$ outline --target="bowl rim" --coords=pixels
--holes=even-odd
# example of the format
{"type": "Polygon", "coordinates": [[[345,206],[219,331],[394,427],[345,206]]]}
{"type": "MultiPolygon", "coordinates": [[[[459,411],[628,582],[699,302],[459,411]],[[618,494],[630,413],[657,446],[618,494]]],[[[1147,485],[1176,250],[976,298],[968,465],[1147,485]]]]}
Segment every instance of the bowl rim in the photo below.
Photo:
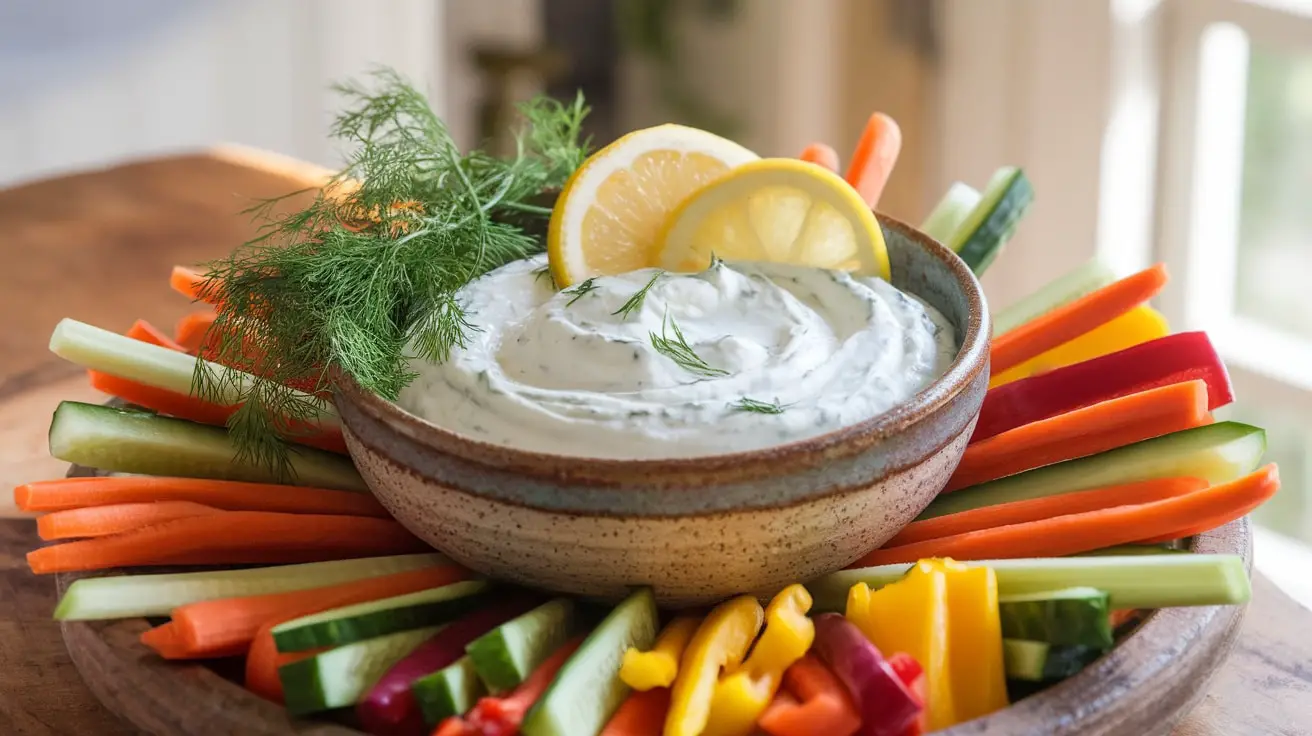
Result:
{"type": "Polygon", "coordinates": [[[947,267],[966,297],[966,329],[955,358],[944,373],[916,394],[885,412],[824,434],[751,450],[690,457],[616,458],[558,454],[520,449],[473,439],[431,422],[378,395],[363,389],[353,377],[343,372],[335,376],[333,386],[336,405],[347,404],[423,445],[455,456],[495,465],[511,465],[537,475],[547,476],[583,469],[601,475],[643,473],[655,474],[724,471],[745,465],[799,461],[818,458],[830,460],[853,455],[905,431],[908,427],[936,413],[969,388],[981,371],[988,370],[991,324],[983,289],[974,273],[957,254],[917,228],[883,213],[874,213],[882,226],[899,232],[947,267]]]}

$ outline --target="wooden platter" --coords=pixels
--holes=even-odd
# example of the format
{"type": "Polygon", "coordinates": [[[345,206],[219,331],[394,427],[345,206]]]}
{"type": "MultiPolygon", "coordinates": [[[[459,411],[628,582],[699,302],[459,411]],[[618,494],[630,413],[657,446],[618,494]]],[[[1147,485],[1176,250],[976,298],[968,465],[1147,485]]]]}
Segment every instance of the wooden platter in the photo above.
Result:
{"type": "MultiPolygon", "coordinates": [[[[945,736],[1037,734],[1140,735],[1167,734],[1204,692],[1206,684],[1232,651],[1247,606],[1167,608],[1153,613],[1114,649],[1076,676],[994,715],[939,732],[945,736]]],[[[158,736],[284,736],[295,733],[322,736],[358,736],[362,732],[333,722],[291,719],[284,710],[239,686],[240,672],[222,672],[202,664],[183,664],[162,660],[138,641],[141,634],[153,624],[142,618],[60,623],[69,654],[91,692],[116,714],[146,732],[158,736]]],[[[1240,554],[1251,574],[1251,523],[1245,518],[1194,539],[1193,552],[1240,554]]],[[[90,574],[58,574],[57,587],[60,595],[75,581],[90,574]]],[[[74,466],[69,476],[94,475],[94,471],[74,466]]]]}
{"type": "MultiPolygon", "coordinates": [[[[298,187],[293,176],[224,155],[208,153],[167,157],[54,179],[0,192],[0,217],[7,225],[9,251],[26,255],[12,263],[0,297],[10,321],[0,335],[0,394],[0,485],[5,493],[15,483],[54,475],[66,469],[48,455],[45,440],[51,410],[60,399],[97,400],[78,370],[45,351],[50,329],[61,315],[91,316],[108,327],[125,330],[133,318],[144,317],[166,326],[190,307],[158,284],[170,265],[217,257],[252,234],[251,224],[232,214],[252,198],[274,196],[298,187]],[[121,286],[111,294],[86,288],[87,279],[110,280],[121,286]]],[[[57,589],[72,580],[31,575],[22,556],[38,543],[31,520],[0,520],[0,734],[18,736],[182,734],[356,733],[335,724],[289,722],[281,709],[258,700],[213,671],[162,663],[135,645],[144,620],[59,625],[51,620],[57,589]]],[[[1312,614],[1259,575],[1254,576],[1254,595],[1232,655],[1208,683],[1180,675],[1200,656],[1219,660],[1227,648],[1224,610],[1185,630],[1173,614],[1205,608],[1158,612],[1124,646],[1075,679],[990,719],[961,725],[956,733],[1154,733],[1168,730],[1173,719],[1188,711],[1172,732],[1177,736],[1233,736],[1312,733],[1312,614]],[[1167,642],[1181,629],[1186,635],[1175,641],[1179,662],[1163,654],[1146,661],[1127,647],[1151,638],[1167,642]],[[1138,689],[1120,666],[1153,673],[1167,689],[1138,689]],[[1173,697],[1182,702],[1174,706],[1155,703],[1173,697]],[[1099,683],[1082,682],[1094,672],[1099,683]]],[[[1238,529],[1243,541],[1231,543],[1246,553],[1246,530],[1238,529]]]]}

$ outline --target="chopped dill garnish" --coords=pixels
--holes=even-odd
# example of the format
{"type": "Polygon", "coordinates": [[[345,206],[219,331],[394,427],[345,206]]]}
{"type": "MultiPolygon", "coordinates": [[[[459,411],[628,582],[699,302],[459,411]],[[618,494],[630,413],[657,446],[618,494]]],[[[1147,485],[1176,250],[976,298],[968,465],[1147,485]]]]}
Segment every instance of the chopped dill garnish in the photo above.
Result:
{"type": "Polygon", "coordinates": [[[574,295],[566,304],[566,306],[570,306],[587,294],[596,289],[595,281],[595,277],[587,279],[573,287],[564,290],[560,293],[574,295]]]}
{"type": "Polygon", "coordinates": [[[219,398],[235,387],[238,409],[227,423],[239,457],[289,474],[287,439],[305,431],[299,420],[320,416],[326,407],[313,395],[329,390],[337,374],[350,375],[366,390],[393,401],[414,378],[408,359],[442,362],[477,329],[456,295],[461,287],[497,267],[543,251],[541,232],[551,212],[550,193],[559,189],[590,152],[579,131],[587,112],[581,96],[568,105],[542,97],[524,103],[515,154],[501,159],[479,150],[461,151],[422,93],[391,69],[375,70],[368,86],[350,82],[334,88],[347,100],[330,133],[351,148],[346,166],[320,188],[314,187],[260,203],[247,211],[264,222],[256,237],[207,267],[201,297],[220,306],[209,334],[218,342],[212,360],[256,376],[248,381],[235,371],[197,365],[192,392],[200,398],[219,398]]]}
{"type": "Polygon", "coordinates": [[[635,311],[640,309],[648,292],[659,278],[665,273],[658,270],[647,283],[624,303],[619,309],[612,313],[614,315],[621,315],[626,319],[635,311]]]}
{"type": "Polygon", "coordinates": [[[548,279],[552,289],[557,289],[557,285],[555,281],[554,276],[551,272],[549,265],[545,265],[533,271],[535,282],[539,281],[545,277],[548,279]]]}
{"type": "Polygon", "coordinates": [[[737,411],[751,412],[755,413],[776,415],[781,414],[788,408],[788,405],[781,405],[777,399],[772,403],[764,402],[746,397],[743,397],[738,401],[731,404],[731,408],[737,411]]]}
{"type": "Polygon", "coordinates": [[[668,316],[668,310],[663,318],[661,335],[649,333],[650,339],[654,349],[664,355],[689,372],[706,377],[729,376],[727,371],[712,367],[699,357],[687,342],[676,321],[668,316]],[[668,336],[671,330],[674,337],[668,336]]]}

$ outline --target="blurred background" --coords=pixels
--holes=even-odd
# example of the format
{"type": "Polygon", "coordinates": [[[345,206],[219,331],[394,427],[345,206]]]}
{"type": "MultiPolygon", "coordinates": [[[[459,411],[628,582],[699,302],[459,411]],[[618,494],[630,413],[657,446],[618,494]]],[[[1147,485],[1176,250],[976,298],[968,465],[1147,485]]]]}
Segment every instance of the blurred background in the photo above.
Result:
{"type": "MultiPolygon", "coordinates": [[[[1230,365],[1240,401],[1224,415],[1264,426],[1286,487],[1260,514],[1259,566],[1305,601],[1312,600],[1312,582],[1300,575],[1312,558],[1312,309],[1306,283],[1312,267],[1312,0],[409,0],[60,0],[7,0],[0,4],[0,188],[134,158],[229,143],[251,145],[333,167],[341,158],[325,131],[337,103],[327,86],[385,63],[424,86],[462,145],[500,145],[514,102],[541,91],[569,98],[581,88],[593,109],[591,132],[599,144],[635,127],[675,120],[733,137],[764,155],[796,155],[809,141],[827,141],[845,155],[872,110],[888,112],[905,133],[901,158],[880,206],[890,214],[918,223],[954,180],[981,188],[996,166],[1024,166],[1038,195],[1009,251],[983,279],[993,306],[1004,306],[1095,255],[1126,273],[1158,260],[1167,262],[1174,280],[1159,304],[1176,330],[1207,329],[1230,365]]],[[[20,274],[23,255],[6,251],[0,222],[0,255],[11,265],[0,280],[20,274]]]]}

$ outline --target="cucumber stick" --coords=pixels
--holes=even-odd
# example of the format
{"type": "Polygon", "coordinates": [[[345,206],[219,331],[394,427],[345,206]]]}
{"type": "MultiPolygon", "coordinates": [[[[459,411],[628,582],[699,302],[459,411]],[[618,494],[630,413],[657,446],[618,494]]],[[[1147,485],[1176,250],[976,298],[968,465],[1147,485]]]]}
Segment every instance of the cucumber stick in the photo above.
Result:
{"type": "Polygon", "coordinates": [[[349,644],[282,666],[279,670],[286,707],[294,715],[298,715],[354,705],[394,664],[440,630],[439,626],[405,631],[349,644]]]}
{"type": "MultiPolygon", "coordinates": [[[[1150,609],[1180,606],[1245,604],[1251,596],[1251,584],[1242,558],[1236,555],[1181,554],[1177,555],[1139,555],[1120,557],[1072,557],[1013,559],[962,562],[969,566],[988,566],[996,572],[999,597],[1038,593],[1071,587],[1090,587],[1106,592],[1114,609],[1150,609]]],[[[845,608],[848,592],[853,585],[863,582],[875,589],[901,579],[910,568],[911,564],[896,564],[838,571],[806,584],[814,599],[814,613],[842,612],[845,608]]]]}
{"type": "MultiPolygon", "coordinates": [[[[225,429],[139,411],[130,411],[94,404],[65,401],[56,408],[49,432],[50,453],[59,460],[108,471],[146,475],[175,476],[272,483],[284,482],[273,469],[253,461],[236,459],[236,450],[225,429]]],[[[294,484],[366,492],[368,488],[348,457],[311,448],[297,446],[287,448],[294,484]]]]}
{"type": "MultiPolygon", "coordinates": [[[[141,341],[66,317],[55,328],[49,342],[49,349],[60,357],[80,366],[183,395],[191,394],[198,360],[190,355],[141,341]]],[[[222,372],[235,380],[224,380],[219,388],[224,393],[216,399],[220,404],[236,404],[250,376],[217,364],[201,360],[209,371],[222,372]]],[[[322,407],[321,414],[314,422],[322,426],[339,426],[339,421],[333,406],[297,391],[297,396],[309,405],[317,404],[322,407]]]]}
{"type": "Polygon", "coordinates": [[[622,602],[597,626],[565,664],[546,691],[526,715],[521,730],[524,736],[597,736],[630,691],[618,676],[625,651],[632,646],[644,652],[652,647],[657,633],[658,615],[652,591],[645,588],[632,594],[622,602]]]}
{"type": "Polygon", "coordinates": [[[412,684],[412,692],[421,709],[426,725],[435,726],[447,718],[464,714],[472,708],[479,698],[487,694],[486,688],[476,672],[472,658],[465,656],[445,668],[417,680],[412,684]]]}
{"type": "Polygon", "coordinates": [[[559,598],[550,601],[500,626],[472,641],[466,648],[478,674],[492,694],[500,694],[517,686],[540,664],[568,639],[574,627],[575,605],[571,599],[559,598]]]}
{"type": "Polygon", "coordinates": [[[223,598],[292,592],[435,566],[449,561],[444,556],[434,553],[367,558],[245,569],[169,574],[133,575],[79,579],[69,586],[54,611],[55,620],[99,620],[146,616],[167,616],[174,608],[196,602],[223,598]]]}
{"type": "Polygon", "coordinates": [[[967,218],[979,203],[982,197],[980,192],[961,182],[954,182],[921,226],[921,230],[935,240],[947,244],[956,230],[967,218]]]}
{"type": "Polygon", "coordinates": [[[1004,669],[1008,679],[1030,682],[1039,682],[1065,679],[1076,674],[1102,654],[1101,649],[1079,646],[1057,646],[1044,642],[1003,638],[1004,669]]]}
{"type": "Polygon", "coordinates": [[[982,197],[967,217],[953,232],[947,243],[948,247],[957,253],[976,274],[982,274],[999,254],[1013,233],[1034,198],[1033,187],[1022,170],[1016,167],[1004,167],[997,170],[983,191],[982,197]]]}
{"type": "Polygon", "coordinates": [[[346,644],[398,632],[446,623],[485,604],[491,585],[487,581],[474,580],[459,582],[432,589],[337,608],[287,621],[271,628],[274,642],[280,652],[294,652],[346,644]]]}
{"type": "Polygon", "coordinates": [[[1265,432],[1259,428],[1235,422],[1219,422],[1142,441],[1094,455],[1058,463],[944,494],[933,501],[918,518],[926,519],[993,505],[1160,478],[1179,477],[1197,477],[1214,484],[1228,482],[1251,472],[1258,467],[1266,448],[1265,432]]]}
{"type": "Polygon", "coordinates": [[[1095,257],[1075,269],[1051,281],[1037,291],[993,315],[993,334],[998,337],[1034,319],[1116,281],[1115,273],[1095,257]]]}
{"type": "Polygon", "coordinates": [[[1110,649],[1114,643],[1109,615],[1110,611],[1109,596],[1104,592],[1093,588],[1081,587],[1055,591],[1004,596],[999,598],[999,610],[1003,638],[1039,641],[1054,645],[1085,646],[1103,650],[1110,649]]]}

